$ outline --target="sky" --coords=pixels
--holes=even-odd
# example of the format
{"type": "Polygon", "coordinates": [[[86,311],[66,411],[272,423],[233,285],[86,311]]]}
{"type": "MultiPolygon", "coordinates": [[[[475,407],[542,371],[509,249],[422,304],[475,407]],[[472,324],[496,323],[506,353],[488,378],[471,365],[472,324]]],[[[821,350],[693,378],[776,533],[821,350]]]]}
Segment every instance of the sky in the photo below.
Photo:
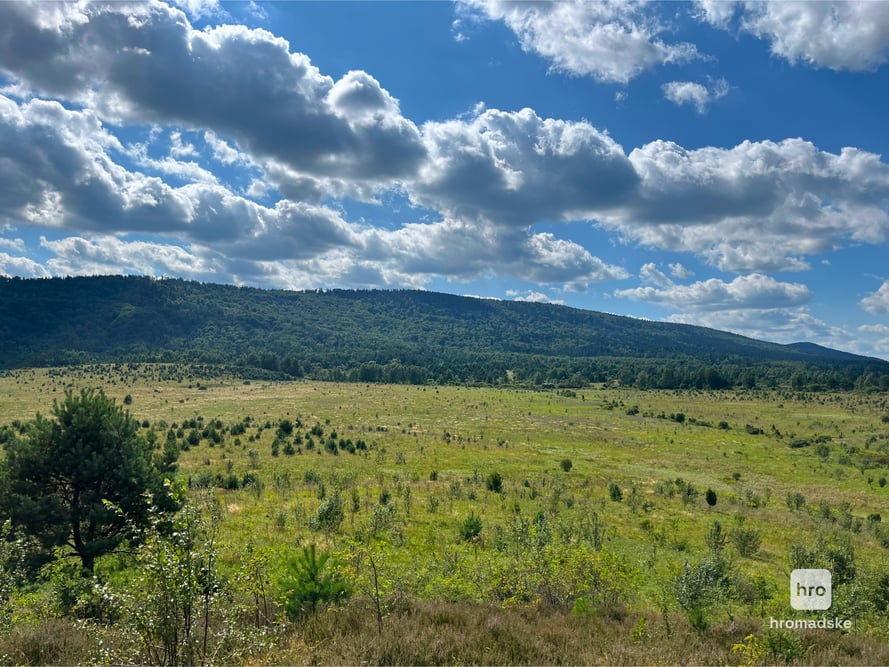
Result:
{"type": "Polygon", "coordinates": [[[285,289],[349,288],[422,289],[489,298],[550,302],[649,319],[701,325],[783,343],[806,341],[889,360],[889,76],[889,2],[513,2],[502,0],[443,2],[224,2],[185,0],[178,3],[0,2],[0,274],[26,277],[132,274],[285,289]]]}

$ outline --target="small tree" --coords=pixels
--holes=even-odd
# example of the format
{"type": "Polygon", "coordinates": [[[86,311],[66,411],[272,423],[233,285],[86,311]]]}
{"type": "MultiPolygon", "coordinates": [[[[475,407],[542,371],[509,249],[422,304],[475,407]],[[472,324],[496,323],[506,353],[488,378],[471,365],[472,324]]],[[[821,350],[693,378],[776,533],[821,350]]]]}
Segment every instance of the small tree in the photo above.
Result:
{"type": "Polygon", "coordinates": [[[708,488],[706,492],[705,497],[707,503],[709,507],[714,507],[717,503],[717,495],[715,491],[709,488],[708,488]]]}
{"type": "Polygon", "coordinates": [[[53,404],[53,420],[38,415],[28,427],[25,436],[7,443],[5,460],[0,468],[0,511],[12,518],[14,524],[38,539],[48,554],[55,547],[67,545],[77,554],[85,571],[92,571],[96,558],[115,549],[126,538],[133,535],[133,527],[146,526],[149,519],[149,495],[161,512],[175,510],[175,501],[165,492],[163,476],[150,448],[139,434],[139,425],[131,416],[101,391],[84,390],[77,394],[66,392],[64,400],[53,404]],[[106,505],[106,501],[121,511],[115,512],[106,505]]]}
{"type": "Polygon", "coordinates": [[[482,521],[480,517],[474,514],[474,512],[471,512],[461,523],[459,527],[459,533],[461,538],[465,541],[477,541],[480,535],[482,528],[482,521]]]}
{"type": "Polygon", "coordinates": [[[722,555],[727,539],[727,535],[723,529],[720,521],[714,521],[705,538],[708,548],[714,556],[718,558],[722,555]]]}
{"type": "Polygon", "coordinates": [[[290,571],[282,582],[285,610],[291,619],[310,613],[314,614],[321,605],[341,600],[351,595],[351,588],[333,569],[328,567],[329,554],[325,553],[318,554],[313,543],[309,548],[303,548],[301,555],[290,560],[290,571]]]}
{"type": "Polygon", "coordinates": [[[761,535],[759,531],[753,528],[747,528],[740,526],[731,532],[731,538],[740,556],[745,557],[754,557],[759,550],[761,543],[761,535]]]}
{"type": "Polygon", "coordinates": [[[489,474],[486,480],[486,488],[490,491],[497,493],[502,493],[502,476],[497,472],[493,472],[489,474]]]}
{"type": "Polygon", "coordinates": [[[309,520],[309,526],[312,530],[329,532],[337,530],[345,517],[342,500],[338,492],[335,493],[324,498],[314,514],[309,520]]]}
{"type": "Polygon", "coordinates": [[[717,555],[706,560],[697,565],[686,563],[682,571],[674,582],[676,602],[685,611],[690,624],[699,632],[704,632],[710,627],[710,611],[730,594],[731,586],[726,570],[725,562],[717,555]]]}

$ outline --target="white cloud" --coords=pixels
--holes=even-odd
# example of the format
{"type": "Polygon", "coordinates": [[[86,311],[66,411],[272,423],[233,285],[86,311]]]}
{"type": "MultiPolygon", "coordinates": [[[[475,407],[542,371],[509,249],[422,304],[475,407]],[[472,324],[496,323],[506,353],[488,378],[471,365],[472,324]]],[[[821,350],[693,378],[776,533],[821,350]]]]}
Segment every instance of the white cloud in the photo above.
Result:
{"type": "Polygon", "coordinates": [[[28,257],[16,256],[12,256],[4,252],[0,252],[0,275],[41,278],[50,276],[50,272],[38,263],[28,257]]]}
{"type": "Polygon", "coordinates": [[[524,293],[513,290],[507,290],[506,295],[516,302],[549,303],[553,304],[564,305],[564,300],[554,299],[543,293],[530,290],[524,293]]]}
{"type": "Polygon", "coordinates": [[[889,337],[889,326],[880,324],[875,325],[862,325],[858,327],[858,331],[866,333],[872,333],[881,335],[889,337]]]}
{"type": "MultiPolygon", "coordinates": [[[[597,258],[595,249],[532,229],[536,223],[587,219],[627,240],[663,249],[694,253],[721,269],[743,273],[808,269],[810,257],[855,243],[882,243],[889,239],[889,167],[878,155],[849,147],[834,155],[800,139],[691,150],[660,140],[626,153],[614,139],[588,122],[543,118],[531,109],[509,112],[479,106],[456,119],[417,126],[402,116],[398,100],[367,72],[351,71],[338,80],[322,74],[309,58],[267,31],[231,25],[195,31],[185,13],[161,4],[0,3],[0,70],[17,81],[15,98],[0,95],[0,224],[59,229],[70,235],[142,234],[224,254],[234,274],[295,284],[317,277],[387,285],[426,283],[433,275],[458,280],[493,274],[579,290],[594,282],[627,278],[626,270],[597,258]],[[329,200],[348,197],[371,203],[383,200],[387,191],[402,193],[439,222],[407,224],[394,231],[349,223],[329,200]],[[145,145],[122,146],[117,124],[154,126],[145,145]],[[44,93],[63,102],[34,99],[44,93]]],[[[639,3],[475,3],[472,11],[514,27],[528,48],[552,58],[555,67],[605,80],[625,80],[659,63],[698,55],[689,45],[663,44],[664,26],[651,16],[659,11],[639,3]],[[606,36],[628,46],[626,50],[597,58],[606,36]],[[553,33],[562,19],[567,28],[562,51],[553,33]]],[[[654,297],[692,274],[679,264],[645,269],[643,278],[654,297]]],[[[725,83],[709,84],[701,95],[676,88],[674,97],[705,107],[725,83]]],[[[861,307],[875,307],[873,294],[861,307]]]]}
{"type": "Polygon", "coordinates": [[[252,165],[252,161],[247,155],[233,147],[229,143],[222,139],[212,130],[204,131],[203,139],[211,149],[212,153],[214,159],[225,166],[229,166],[235,164],[252,165]]]}
{"type": "Polygon", "coordinates": [[[663,85],[662,90],[666,99],[677,105],[690,104],[694,106],[698,114],[704,114],[710,104],[726,95],[730,87],[724,78],[710,83],[709,87],[699,83],[687,81],[672,81],[663,85]]]}
{"type": "Polygon", "coordinates": [[[573,290],[583,290],[591,283],[628,277],[621,267],[607,264],[576,243],[559,239],[548,233],[527,235],[524,231],[488,224],[478,224],[447,220],[442,222],[425,224],[413,223],[394,231],[375,229],[363,234],[364,246],[361,255],[366,259],[378,262],[397,274],[424,275],[426,280],[437,275],[466,281],[485,275],[512,276],[526,281],[559,286],[573,290]]]}
{"type": "Polygon", "coordinates": [[[746,308],[730,310],[696,311],[671,315],[666,321],[707,327],[736,333],[760,340],[764,340],[787,344],[796,342],[811,341],[834,349],[855,350],[861,353],[867,353],[858,336],[852,334],[844,328],[831,325],[815,317],[804,307],[753,309],[746,308]]]}
{"type": "Polygon", "coordinates": [[[184,128],[209,130],[234,141],[255,159],[273,159],[308,178],[345,178],[381,185],[414,172],[424,157],[417,127],[399,114],[397,103],[371,76],[350,71],[339,83],[321,74],[306,55],[291,52],[289,42],[264,30],[229,24],[200,31],[194,31],[183,13],[162,3],[53,4],[0,3],[0,69],[33,89],[85,105],[105,121],[173,124],[184,128]],[[368,107],[374,97],[387,103],[379,108],[368,107]]]}
{"type": "Polygon", "coordinates": [[[177,131],[170,132],[171,149],[170,147],[170,156],[174,158],[193,157],[197,157],[199,153],[194,144],[183,141],[181,132],[177,131]]]}
{"type": "MultiPolygon", "coordinates": [[[[122,147],[91,112],[66,110],[58,103],[37,100],[21,104],[0,96],[0,174],[5,185],[0,195],[0,222],[102,233],[139,232],[174,236],[203,244],[213,243],[219,249],[255,259],[265,260],[303,258],[321,253],[333,247],[356,245],[359,241],[353,229],[332,209],[308,203],[280,201],[273,207],[263,207],[213,182],[196,182],[174,188],[157,177],[125,169],[113,161],[113,150],[122,151],[122,147]]],[[[177,160],[154,160],[136,155],[144,164],[162,172],[182,174],[177,160]]]]}
{"type": "Polygon", "coordinates": [[[422,133],[429,157],[415,181],[408,184],[410,195],[419,204],[442,212],[449,217],[471,220],[485,220],[515,226],[526,226],[542,220],[563,220],[589,217],[590,212],[610,207],[626,199],[636,185],[637,177],[622,148],[610,137],[588,123],[540,118],[531,108],[515,112],[484,110],[469,119],[424,124],[422,133]]]}
{"type": "Polygon", "coordinates": [[[873,314],[884,313],[889,313],[889,280],[886,280],[877,291],[865,297],[859,301],[859,305],[865,310],[873,314]]]}
{"type": "Polygon", "coordinates": [[[665,288],[673,285],[673,282],[662,272],[658,269],[655,263],[647,263],[640,269],[640,278],[645,283],[653,284],[658,287],[665,288]]]}
{"type": "Polygon", "coordinates": [[[172,4],[177,6],[187,13],[190,17],[195,18],[210,17],[224,14],[224,11],[219,4],[218,0],[170,0],[172,4]]]}
{"type": "Polygon", "coordinates": [[[112,236],[97,236],[91,238],[69,237],[58,240],[41,239],[41,246],[54,253],[55,257],[48,260],[47,265],[54,275],[96,275],[105,274],[172,275],[201,280],[218,277],[218,271],[211,261],[177,245],[136,241],[125,241],[112,236]]]}
{"type": "Polygon", "coordinates": [[[685,279],[690,277],[694,275],[694,272],[690,271],[680,263],[672,263],[668,265],[671,275],[676,278],[681,279],[685,279]]]}
{"type": "Polygon", "coordinates": [[[625,83],[645,71],[661,65],[684,63],[699,57],[696,47],[688,43],[667,43],[658,38],[666,29],[657,18],[652,5],[630,1],[588,2],[581,0],[570,0],[562,2],[527,2],[508,0],[462,0],[461,9],[475,16],[503,22],[515,33],[524,51],[536,53],[549,61],[554,70],[607,82],[625,83]]]}
{"type": "Polygon", "coordinates": [[[875,353],[884,357],[889,357],[889,326],[880,324],[874,325],[861,325],[857,329],[869,343],[875,353]]]}
{"type": "Polygon", "coordinates": [[[615,296],[665,305],[684,311],[700,311],[786,308],[806,303],[811,297],[808,287],[799,283],[783,283],[762,274],[739,276],[727,283],[717,279],[696,282],[689,285],[676,285],[650,263],[643,267],[643,277],[655,283],[655,287],[640,287],[615,291],[615,296]]]}
{"type": "Polygon", "coordinates": [[[723,2],[716,0],[709,0],[699,3],[702,19],[722,28],[730,28],[737,14],[739,28],[769,41],[772,53],[793,63],[800,63],[837,70],[866,71],[875,69],[889,60],[889,6],[884,2],[860,1],[834,2],[723,2]]]}
{"type": "Polygon", "coordinates": [[[196,161],[183,161],[178,159],[174,156],[188,150],[186,147],[179,148],[174,144],[170,156],[158,159],[150,157],[148,153],[148,148],[146,144],[134,144],[128,148],[127,153],[136,165],[192,183],[218,184],[218,179],[213,173],[202,167],[196,161]]]}
{"type": "Polygon", "coordinates": [[[729,282],[713,279],[682,285],[673,283],[651,263],[644,266],[640,274],[643,280],[656,285],[614,291],[615,296],[664,306],[674,311],[665,321],[701,326],[736,333],[757,339],[785,343],[811,341],[837,349],[851,350],[864,354],[872,354],[876,348],[862,339],[863,327],[856,336],[840,326],[833,326],[812,315],[806,306],[811,299],[811,292],[805,284],[780,282],[769,276],[754,274],[737,277],[729,282]]]}
{"type": "Polygon", "coordinates": [[[21,253],[25,252],[25,244],[23,239],[19,238],[11,239],[0,237],[0,247],[5,247],[15,251],[21,253]]]}
{"type": "Polygon", "coordinates": [[[880,243],[889,238],[889,167],[878,155],[847,147],[838,154],[824,152],[800,138],[778,142],[745,142],[731,149],[709,147],[690,151],[670,142],[654,141],[630,152],[629,158],[641,182],[636,192],[626,202],[596,216],[602,225],[651,247],[698,253],[720,269],[734,271],[802,270],[810,266],[802,257],[834,250],[851,242],[880,243]]]}

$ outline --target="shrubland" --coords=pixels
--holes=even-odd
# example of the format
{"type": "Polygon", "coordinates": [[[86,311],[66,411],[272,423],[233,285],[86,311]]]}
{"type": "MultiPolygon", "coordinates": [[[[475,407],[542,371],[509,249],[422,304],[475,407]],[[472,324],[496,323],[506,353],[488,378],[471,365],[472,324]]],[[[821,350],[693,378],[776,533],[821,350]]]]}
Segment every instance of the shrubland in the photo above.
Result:
{"type": "Polygon", "coordinates": [[[595,385],[569,391],[246,380],[206,368],[133,364],[11,371],[0,379],[0,440],[6,446],[31,437],[35,413],[47,414],[72,391],[101,390],[129,412],[158,467],[166,471],[168,503],[149,502],[154,509],[85,572],[73,550],[57,543],[51,559],[35,559],[37,540],[13,522],[4,524],[0,552],[0,663],[202,664],[456,664],[559,663],[884,664],[889,661],[889,580],[883,570],[889,539],[883,516],[889,495],[889,402],[884,394],[777,390],[647,391],[595,385]],[[789,608],[789,572],[798,567],[830,568],[834,586],[830,616],[852,620],[852,630],[787,630],[770,627],[770,618],[821,618],[789,608]]]}

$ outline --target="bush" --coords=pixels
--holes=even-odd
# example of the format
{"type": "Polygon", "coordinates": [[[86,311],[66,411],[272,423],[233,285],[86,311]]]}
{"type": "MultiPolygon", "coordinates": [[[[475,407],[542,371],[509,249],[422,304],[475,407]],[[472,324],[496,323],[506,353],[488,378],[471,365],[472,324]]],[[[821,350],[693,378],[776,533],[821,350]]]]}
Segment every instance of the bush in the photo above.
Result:
{"type": "Polygon", "coordinates": [[[799,492],[788,492],[786,500],[789,509],[792,511],[799,511],[805,504],[805,497],[799,492]]]}
{"type": "Polygon", "coordinates": [[[560,466],[563,471],[567,473],[572,469],[573,465],[571,459],[565,458],[560,462],[560,466]]]}
{"type": "Polygon", "coordinates": [[[338,493],[334,493],[333,495],[325,497],[314,514],[309,520],[309,527],[313,530],[318,531],[322,530],[330,532],[336,530],[340,525],[344,518],[344,513],[342,501],[338,493]]]}
{"type": "Polygon", "coordinates": [[[623,500],[623,494],[621,489],[619,485],[613,482],[609,486],[609,496],[612,501],[619,502],[623,500]]]}
{"type": "Polygon", "coordinates": [[[686,563],[683,570],[674,582],[676,601],[685,612],[692,627],[699,632],[704,632],[710,627],[709,610],[730,593],[731,584],[727,576],[725,563],[719,557],[713,557],[695,566],[686,563]]]}
{"type": "Polygon", "coordinates": [[[709,488],[708,488],[705,494],[705,498],[707,503],[710,507],[717,505],[717,495],[715,491],[709,488]]]}
{"type": "Polygon", "coordinates": [[[489,474],[486,480],[486,488],[490,491],[497,493],[502,493],[502,477],[499,472],[494,472],[489,474]]]}

